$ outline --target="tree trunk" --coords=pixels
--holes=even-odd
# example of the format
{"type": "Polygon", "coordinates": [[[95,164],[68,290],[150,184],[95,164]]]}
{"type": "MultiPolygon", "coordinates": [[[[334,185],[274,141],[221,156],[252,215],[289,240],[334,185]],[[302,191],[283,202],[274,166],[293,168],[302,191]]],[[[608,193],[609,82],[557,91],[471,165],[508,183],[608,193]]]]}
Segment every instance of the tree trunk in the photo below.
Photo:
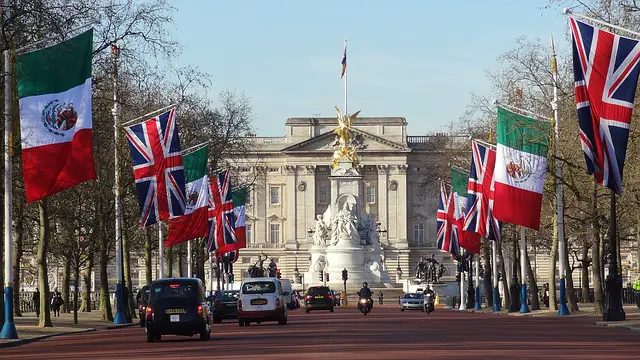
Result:
{"type": "Polygon", "coordinates": [[[504,290],[503,294],[501,294],[504,300],[504,303],[508,305],[511,301],[510,296],[509,286],[507,276],[505,265],[504,256],[502,250],[502,243],[498,242],[496,247],[497,251],[498,258],[499,272],[502,275],[500,281],[502,282],[504,290]]]}
{"type": "Polygon", "coordinates": [[[21,263],[24,250],[23,247],[24,225],[23,218],[23,207],[19,205],[18,213],[16,217],[15,228],[15,232],[16,232],[13,256],[13,271],[14,293],[14,314],[17,318],[22,316],[20,308],[21,268],[21,263]]]}
{"type": "Polygon", "coordinates": [[[528,256],[525,257],[526,274],[528,281],[528,286],[530,290],[531,298],[531,303],[530,310],[540,310],[539,295],[539,290],[537,284],[536,277],[532,267],[531,262],[528,256]]]}
{"type": "Polygon", "coordinates": [[[488,239],[484,239],[484,243],[482,249],[482,254],[483,268],[484,272],[483,274],[486,303],[486,308],[492,308],[494,303],[493,294],[493,284],[492,273],[490,247],[490,242],[488,239]]]}
{"type": "MultiPolygon", "coordinates": [[[[70,308],[70,291],[71,269],[71,265],[70,258],[72,255],[72,251],[68,251],[66,255],[63,259],[63,270],[64,272],[63,277],[62,296],[64,303],[61,309],[61,313],[68,313],[70,308]]],[[[68,243],[66,244],[71,248],[68,243]]]]}
{"type": "Polygon", "coordinates": [[[173,246],[171,246],[167,248],[166,255],[167,269],[167,273],[169,278],[173,277],[173,246]]]}
{"type": "Polygon", "coordinates": [[[177,254],[178,262],[178,272],[180,277],[182,277],[186,276],[184,273],[184,256],[183,258],[184,250],[184,243],[181,243],[178,247],[178,256],[177,254]]]}
{"type": "Polygon", "coordinates": [[[80,273],[80,267],[77,263],[74,267],[74,280],[75,284],[74,288],[73,305],[73,320],[74,324],[78,324],[78,297],[79,293],[80,273]]]}
{"type": "Polygon", "coordinates": [[[196,247],[196,271],[195,276],[200,279],[201,279],[201,281],[205,282],[205,260],[206,256],[205,255],[204,244],[202,244],[202,241],[198,241],[199,245],[197,246],[196,247]]]}
{"type": "Polygon", "coordinates": [[[48,207],[46,198],[39,201],[39,239],[37,251],[38,272],[40,295],[40,306],[39,327],[52,327],[52,324],[50,310],[50,300],[48,276],[47,259],[48,244],[50,235],[48,207]]]}
{"type": "Polygon", "coordinates": [[[581,255],[581,296],[582,302],[590,302],[589,295],[589,267],[591,262],[589,259],[589,243],[588,239],[583,240],[583,245],[581,255]]]}
{"type": "Polygon", "coordinates": [[[601,235],[597,205],[597,196],[598,184],[594,182],[594,186],[592,202],[592,221],[591,228],[592,232],[591,236],[592,246],[592,271],[594,294],[594,304],[595,314],[603,314],[604,310],[604,297],[602,284],[601,247],[602,246],[600,237],[601,235]]]}
{"type": "Polygon", "coordinates": [[[145,256],[144,260],[145,264],[145,285],[151,284],[153,279],[152,272],[152,249],[151,234],[149,229],[145,227],[145,242],[144,246],[145,252],[145,256]]]}
{"type": "Polygon", "coordinates": [[[135,309],[136,307],[133,296],[133,286],[131,274],[130,242],[128,230],[123,232],[123,250],[124,256],[123,256],[125,276],[125,280],[126,284],[123,285],[127,287],[126,295],[128,295],[126,301],[126,309],[125,313],[129,314],[132,318],[137,318],[135,309]]]}
{"type": "Polygon", "coordinates": [[[94,254],[91,250],[88,255],[87,264],[84,271],[82,276],[84,284],[84,288],[82,310],[84,312],[91,312],[92,309],[91,292],[92,285],[91,276],[94,264],[94,254]]]}
{"type": "Polygon", "coordinates": [[[553,232],[551,249],[549,261],[549,272],[548,276],[549,296],[549,312],[556,312],[558,309],[558,304],[556,294],[556,276],[558,256],[558,245],[559,241],[558,236],[558,229],[557,212],[555,212],[556,216],[553,217],[553,232]]]}
{"type": "Polygon", "coordinates": [[[107,232],[105,228],[105,215],[103,210],[103,203],[100,204],[101,212],[101,222],[100,220],[101,235],[100,258],[99,265],[101,294],[100,295],[100,309],[103,319],[112,322],[113,320],[113,315],[111,307],[107,268],[109,259],[108,258],[108,248],[109,244],[107,232]]]}
{"type": "Polygon", "coordinates": [[[564,243],[564,258],[560,261],[564,261],[566,272],[565,276],[566,298],[567,304],[571,313],[579,311],[579,309],[575,292],[572,273],[571,268],[569,264],[568,244],[566,240],[564,243]]]}

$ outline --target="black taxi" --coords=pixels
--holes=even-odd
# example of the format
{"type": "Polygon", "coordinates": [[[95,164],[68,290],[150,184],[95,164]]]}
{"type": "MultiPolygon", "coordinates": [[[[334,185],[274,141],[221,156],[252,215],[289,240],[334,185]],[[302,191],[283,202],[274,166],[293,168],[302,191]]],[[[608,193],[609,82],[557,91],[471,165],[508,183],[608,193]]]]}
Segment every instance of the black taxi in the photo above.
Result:
{"type": "Polygon", "coordinates": [[[145,324],[148,342],[160,341],[162,335],[175,335],[192,336],[199,333],[201,341],[209,340],[211,329],[208,300],[205,296],[205,289],[201,280],[197,278],[166,278],[153,281],[149,290],[149,299],[145,311],[145,324]]]}

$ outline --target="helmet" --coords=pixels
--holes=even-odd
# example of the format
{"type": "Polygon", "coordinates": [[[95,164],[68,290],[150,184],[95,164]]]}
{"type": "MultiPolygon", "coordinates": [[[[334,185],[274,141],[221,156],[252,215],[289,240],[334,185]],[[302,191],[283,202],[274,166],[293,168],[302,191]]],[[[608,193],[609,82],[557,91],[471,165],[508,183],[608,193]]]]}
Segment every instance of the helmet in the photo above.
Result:
{"type": "Polygon", "coordinates": [[[364,288],[367,288],[368,287],[368,283],[366,282],[364,282],[363,285],[364,288]]]}

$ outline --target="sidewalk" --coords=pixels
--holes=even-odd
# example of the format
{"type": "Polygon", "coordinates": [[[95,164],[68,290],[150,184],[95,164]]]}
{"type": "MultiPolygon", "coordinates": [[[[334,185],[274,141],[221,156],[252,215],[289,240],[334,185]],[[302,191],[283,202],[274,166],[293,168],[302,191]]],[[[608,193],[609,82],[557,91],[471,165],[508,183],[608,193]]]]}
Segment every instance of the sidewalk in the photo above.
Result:
{"type": "Polygon", "coordinates": [[[137,319],[133,319],[134,324],[120,325],[115,325],[111,322],[103,320],[100,311],[93,311],[89,313],[78,312],[78,324],[73,324],[73,313],[66,314],[62,312],[60,317],[52,317],[53,327],[45,328],[38,327],[38,320],[35,316],[35,313],[27,313],[20,317],[14,318],[19,338],[14,340],[6,339],[0,339],[0,348],[16,346],[43,339],[55,336],[92,331],[112,329],[124,326],[138,325],[137,319]]]}
{"type": "MultiPolygon", "coordinates": [[[[635,305],[625,305],[623,306],[627,320],[618,322],[602,321],[602,315],[596,315],[594,309],[594,305],[589,303],[580,303],[578,305],[580,310],[567,316],[568,317],[593,317],[595,326],[625,328],[633,331],[640,332],[640,309],[635,305]]],[[[559,317],[556,311],[551,311],[547,308],[542,308],[541,310],[537,310],[522,314],[518,312],[510,313],[504,309],[500,312],[494,313],[492,309],[483,307],[481,310],[468,309],[462,310],[463,311],[473,313],[492,314],[525,317],[559,317]]],[[[455,311],[461,311],[453,308],[448,307],[448,309],[455,311]]]]}

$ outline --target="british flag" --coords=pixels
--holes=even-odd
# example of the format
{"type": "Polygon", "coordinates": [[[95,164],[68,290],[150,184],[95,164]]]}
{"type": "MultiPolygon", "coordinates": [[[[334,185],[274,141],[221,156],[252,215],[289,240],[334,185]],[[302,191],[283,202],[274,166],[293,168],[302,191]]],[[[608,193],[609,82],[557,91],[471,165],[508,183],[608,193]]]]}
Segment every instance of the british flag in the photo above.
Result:
{"type": "Polygon", "coordinates": [[[436,238],[437,242],[437,247],[441,250],[449,253],[456,259],[458,259],[460,251],[456,228],[454,225],[454,214],[455,208],[453,194],[452,192],[448,197],[443,183],[441,183],[441,189],[438,202],[437,217],[437,234],[436,238]]]}
{"type": "Polygon", "coordinates": [[[228,252],[236,249],[237,238],[235,231],[235,218],[231,187],[230,172],[228,169],[212,177],[210,184],[211,188],[209,206],[209,232],[207,238],[207,250],[210,252],[215,251],[218,257],[228,252]]]}
{"type": "Polygon", "coordinates": [[[185,210],[185,181],[178,130],[175,119],[175,107],[168,111],[142,123],[130,126],[125,129],[132,158],[133,170],[141,215],[141,226],[148,226],[166,220],[183,215],[185,210]]]}
{"type": "Polygon", "coordinates": [[[570,18],[570,24],[573,40],[573,56],[576,100],[582,147],[585,157],[588,172],[594,175],[597,182],[620,194],[622,190],[622,177],[635,94],[640,66],[640,45],[638,40],[626,38],[570,18]]]}
{"type": "Polygon", "coordinates": [[[493,194],[494,190],[493,175],[496,159],[496,151],[474,140],[472,143],[472,156],[468,187],[468,204],[470,204],[464,226],[464,230],[474,232],[493,240],[500,240],[501,226],[500,222],[493,217],[493,194]]]}

